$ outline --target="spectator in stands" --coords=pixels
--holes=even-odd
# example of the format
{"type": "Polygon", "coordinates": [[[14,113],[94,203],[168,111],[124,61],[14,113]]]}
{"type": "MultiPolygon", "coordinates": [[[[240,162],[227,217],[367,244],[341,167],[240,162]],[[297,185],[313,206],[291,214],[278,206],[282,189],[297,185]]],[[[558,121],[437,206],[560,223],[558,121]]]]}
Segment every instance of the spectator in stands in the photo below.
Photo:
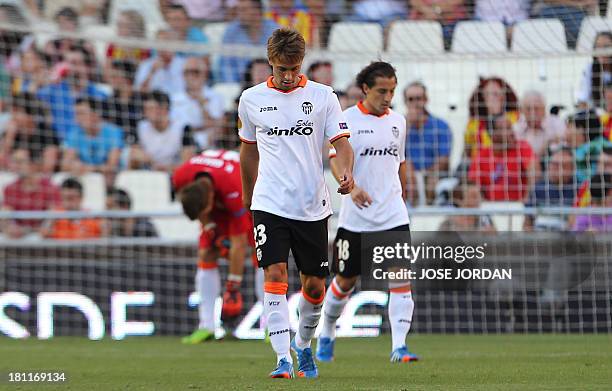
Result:
{"type": "MultiPolygon", "coordinates": [[[[41,233],[43,237],[53,239],[66,239],[79,240],[98,238],[102,236],[102,225],[99,219],[86,218],[84,219],[56,219],[46,221],[41,229],[41,233]]],[[[61,183],[60,190],[60,211],[82,211],[83,191],[82,185],[76,178],[68,178],[61,183]]]]}
{"type": "Polygon", "coordinates": [[[575,48],[578,35],[582,21],[588,14],[594,15],[598,5],[598,0],[535,0],[533,3],[532,14],[540,18],[551,18],[558,19],[564,24],[566,37],[569,48],[575,48]]]}
{"type": "MultiPolygon", "coordinates": [[[[68,61],[63,57],[67,52],[71,51],[73,47],[78,46],[82,48],[86,53],[86,57],[92,60],[95,58],[93,46],[88,42],[82,39],[64,38],[60,38],[49,41],[45,46],[43,51],[49,58],[52,64],[55,64],[61,61],[68,61]]],[[[79,20],[79,15],[74,8],[69,7],[65,7],[60,9],[55,16],[55,21],[58,26],[58,30],[65,33],[77,33],[80,27],[79,20]]]]}
{"type": "MultiPolygon", "coordinates": [[[[590,181],[591,206],[595,207],[612,208],[612,175],[607,174],[593,176],[590,181]]],[[[573,231],[578,232],[612,232],[612,214],[605,215],[589,213],[577,216],[573,227],[573,231]]]]}
{"type": "Polygon", "coordinates": [[[216,22],[223,21],[225,8],[231,6],[232,3],[235,3],[235,0],[175,0],[174,4],[182,4],[185,8],[190,18],[195,20],[211,22],[216,22]]]}
{"type": "MultiPolygon", "coordinates": [[[[488,232],[497,231],[489,215],[476,215],[470,214],[468,215],[453,215],[448,217],[440,226],[437,230],[444,231],[488,232]]],[[[465,181],[461,181],[455,187],[452,192],[452,206],[459,208],[471,208],[476,209],[480,208],[482,200],[481,192],[479,187],[473,183],[465,181]]]]}
{"type": "Polygon", "coordinates": [[[449,162],[452,143],[452,133],[447,122],[432,115],[426,108],[428,100],[426,86],[420,82],[411,82],[404,90],[404,101],[406,106],[408,134],[406,144],[406,156],[410,161],[417,172],[424,176],[426,200],[421,200],[429,204],[433,201],[435,194],[435,187],[439,179],[449,175],[449,162]]]}
{"type": "MultiPolygon", "coordinates": [[[[598,157],[597,168],[597,173],[594,175],[599,175],[608,174],[612,175],[612,147],[604,147],[598,157]]],[[[591,199],[590,192],[590,184],[588,180],[586,180],[580,186],[574,206],[579,207],[589,207],[591,199]]]]}
{"type": "Polygon", "coordinates": [[[195,153],[195,143],[193,139],[191,127],[184,120],[170,117],[170,100],[167,94],[160,91],[154,91],[143,97],[143,105],[144,119],[139,122],[137,134],[139,141],[130,148],[130,168],[148,168],[156,170],[170,171],[177,165],[185,161],[195,153]]]}
{"type": "MultiPolygon", "coordinates": [[[[192,25],[192,22],[184,6],[179,4],[172,4],[167,9],[164,15],[167,23],[177,35],[177,39],[183,41],[194,43],[207,43],[208,39],[201,29],[192,25]]],[[[189,53],[180,52],[179,55],[188,55],[189,53]]]]}
{"type": "Polygon", "coordinates": [[[353,2],[352,7],[352,13],[348,18],[348,20],[364,22],[375,22],[380,24],[385,27],[395,20],[404,19],[408,18],[408,5],[406,1],[392,0],[358,0],[353,2]]]}
{"type": "Polygon", "coordinates": [[[604,138],[601,123],[597,115],[592,109],[588,111],[580,111],[567,119],[568,124],[567,141],[568,145],[574,149],[574,154],[576,161],[576,166],[578,183],[582,183],[596,173],[598,157],[602,150],[608,147],[612,147],[612,142],[604,138]]]}
{"type": "Polygon", "coordinates": [[[81,175],[91,172],[99,172],[104,173],[108,184],[113,183],[114,177],[118,170],[119,166],[121,151],[124,146],[124,139],[123,130],[115,125],[102,120],[103,102],[92,98],[79,98],[75,106],[77,125],[70,132],[64,144],[64,153],[61,170],[70,172],[74,175],[81,175]]]}
{"type": "Polygon", "coordinates": [[[56,169],[59,157],[59,142],[55,134],[48,125],[46,114],[43,104],[30,93],[21,93],[13,96],[12,103],[11,118],[0,141],[0,169],[5,169],[10,155],[15,149],[24,149],[28,151],[29,157],[35,164],[36,170],[46,174],[52,174],[56,169]]]}
{"type": "Polygon", "coordinates": [[[470,166],[469,173],[469,180],[474,182],[480,186],[485,198],[489,201],[526,201],[537,176],[538,168],[534,154],[529,144],[524,141],[516,140],[512,128],[512,124],[508,117],[502,114],[492,118],[489,127],[492,131],[491,138],[491,146],[481,147],[477,152],[470,166]]]}
{"type": "Polygon", "coordinates": [[[501,2],[497,0],[475,0],[475,19],[490,22],[501,22],[506,26],[507,38],[508,42],[511,41],[513,26],[518,22],[528,19],[529,16],[530,0],[519,0],[503,1],[501,2]]]}
{"type": "MultiPolygon", "coordinates": [[[[139,11],[132,9],[120,11],[117,20],[117,25],[116,29],[118,37],[137,39],[142,39],[146,38],[146,27],[144,18],[139,11]]],[[[151,53],[149,49],[129,47],[123,47],[110,42],[106,51],[106,67],[108,67],[116,60],[129,60],[138,63],[150,57],[151,53]]]]}
{"type": "MultiPolygon", "coordinates": [[[[105,231],[112,237],[158,237],[157,232],[154,226],[148,218],[144,217],[126,217],[122,218],[110,218],[105,221],[105,231]]],[[[122,189],[113,187],[108,190],[106,200],[106,210],[129,211],[131,208],[131,200],[127,192],[122,189]]]]}
{"type": "Polygon", "coordinates": [[[546,115],[546,104],[544,96],[538,91],[531,90],[524,93],[520,102],[519,111],[519,119],[514,125],[515,134],[517,139],[525,141],[529,143],[538,160],[546,153],[550,145],[561,142],[565,135],[565,123],[558,115],[546,115]]]}
{"type": "Polygon", "coordinates": [[[609,81],[611,82],[607,82],[604,88],[604,106],[605,112],[601,113],[600,119],[603,129],[603,134],[606,139],[612,141],[612,80],[609,81]]]}
{"type": "Polygon", "coordinates": [[[61,142],[67,137],[67,132],[76,125],[74,108],[77,99],[83,97],[90,97],[98,99],[105,99],[107,95],[89,80],[89,66],[93,63],[86,49],[81,46],[72,46],[65,56],[68,67],[66,73],[62,79],[56,83],[50,84],[38,90],[37,97],[44,102],[49,105],[52,119],[52,126],[61,142]]]}
{"type": "MultiPolygon", "coordinates": [[[[2,209],[12,211],[34,211],[47,210],[57,206],[60,200],[58,188],[52,184],[48,178],[40,174],[31,163],[30,155],[27,149],[17,149],[12,152],[10,166],[10,171],[17,174],[17,179],[4,189],[2,209]]],[[[10,238],[19,238],[32,233],[37,233],[41,224],[41,220],[17,220],[7,221],[5,220],[1,231],[10,238]]]]}
{"type": "Polygon", "coordinates": [[[449,49],[454,28],[457,22],[461,20],[467,19],[468,15],[467,8],[465,4],[465,0],[410,0],[410,19],[415,20],[429,20],[439,22],[442,26],[445,47],[449,49]]]}
{"type": "MultiPolygon", "coordinates": [[[[24,40],[29,34],[11,29],[0,29],[0,58],[5,69],[11,73],[16,73],[19,69],[19,63],[18,50],[24,40]]],[[[4,2],[0,6],[0,23],[12,24],[21,27],[28,27],[29,23],[20,10],[15,4],[4,2]]]]}
{"type": "MultiPolygon", "coordinates": [[[[183,71],[185,58],[176,54],[168,50],[164,49],[158,51],[157,55],[144,61],[140,64],[135,77],[135,87],[144,92],[159,90],[169,94],[184,90],[185,86],[183,75],[183,71]]],[[[157,34],[157,39],[166,41],[177,40],[179,35],[171,30],[160,30],[157,34]]]]}
{"type": "Polygon", "coordinates": [[[503,79],[496,77],[490,78],[481,78],[479,84],[472,94],[469,101],[469,113],[470,117],[465,134],[465,156],[468,160],[475,155],[479,148],[488,148],[491,144],[491,137],[487,128],[488,124],[492,123],[490,117],[505,115],[513,125],[518,119],[518,99],[512,87],[503,79]]]}
{"type": "MultiPolygon", "coordinates": [[[[546,161],[546,169],[542,179],[536,183],[530,194],[528,201],[526,207],[569,207],[573,206],[576,198],[576,187],[575,164],[573,152],[570,148],[564,147],[559,147],[546,161]]],[[[530,231],[534,229],[543,230],[553,230],[557,231],[564,230],[567,226],[567,216],[553,215],[526,215],[524,221],[523,230],[530,231]]]]}
{"type": "MultiPolygon", "coordinates": [[[[266,44],[269,37],[279,26],[274,21],[263,18],[262,0],[238,0],[237,7],[239,11],[237,19],[229,23],[226,29],[222,40],[223,44],[257,45],[262,46],[266,44]]],[[[237,56],[222,56],[219,62],[218,75],[217,80],[223,82],[239,82],[249,62],[249,58],[236,55],[237,56]]]]}
{"type": "MultiPolygon", "coordinates": [[[[576,99],[578,103],[582,108],[595,107],[602,107],[604,103],[604,86],[612,81],[612,57],[608,56],[595,56],[589,64],[588,63],[582,73],[580,84],[578,88],[576,99]]],[[[594,46],[594,50],[603,50],[612,48],[612,32],[608,31],[604,31],[598,33],[595,39],[594,46]]]]}
{"type": "Polygon", "coordinates": [[[21,52],[20,71],[13,79],[12,88],[13,93],[28,92],[35,94],[40,88],[51,82],[46,56],[40,51],[33,46],[21,52]]]}
{"type": "Polygon", "coordinates": [[[214,140],[218,135],[224,113],[224,104],[223,97],[206,84],[209,72],[208,59],[197,57],[190,57],[185,62],[184,67],[185,91],[175,93],[170,97],[172,102],[170,116],[178,122],[183,121],[192,128],[194,138],[200,148],[204,149],[213,144],[214,140]]]}
{"type": "Polygon", "coordinates": [[[347,107],[351,107],[352,106],[357,105],[357,103],[365,98],[365,97],[361,88],[354,83],[353,83],[348,86],[346,90],[347,100],[347,107]]]}
{"type": "Polygon", "coordinates": [[[108,84],[113,88],[113,95],[106,101],[104,118],[110,122],[115,124],[124,130],[124,134],[127,144],[132,144],[136,138],[136,132],[138,121],[142,120],[142,94],[133,89],[133,81],[136,70],[136,66],[131,60],[113,60],[107,71],[106,77],[108,84]]]}
{"type": "Polygon", "coordinates": [[[329,86],[333,86],[333,67],[331,61],[316,61],[310,65],[307,72],[307,76],[309,79],[319,83],[324,84],[329,86]]]}
{"type": "MultiPolygon", "coordinates": [[[[263,58],[257,58],[249,62],[242,78],[242,89],[244,90],[253,86],[267,81],[267,80],[272,74],[272,69],[267,59],[263,58]]],[[[239,97],[235,98],[238,99],[239,97]]]]}
{"type": "Polygon", "coordinates": [[[102,24],[104,8],[109,6],[108,2],[97,0],[48,0],[39,2],[44,9],[44,16],[48,19],[53,19],[58,12],[66,7],[70,7],[78,16],[79,24],[86,26],[89,25],[102,24]]]}
{"type": "Polygon", "coordinates": [[[297,30],[304,38],[307,46],[321,47],[318,26],[322,21],[316,20],[307,7],[292,0],[270,0],[270,9],[264,15],[265,18],[273,21],[281,27],[291,27],[297,30]]]}

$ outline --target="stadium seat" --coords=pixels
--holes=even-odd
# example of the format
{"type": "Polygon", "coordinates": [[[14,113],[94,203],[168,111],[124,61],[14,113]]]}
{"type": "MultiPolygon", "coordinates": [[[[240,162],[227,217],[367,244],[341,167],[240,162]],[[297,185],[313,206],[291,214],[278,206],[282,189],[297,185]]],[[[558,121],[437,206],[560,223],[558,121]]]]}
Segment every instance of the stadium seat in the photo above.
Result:
{"type": "Polygon", "coordinates": [[[203,31],[207,38],[209,43],[214,46],[222,43],[222,39],[226,29],[228,23],[224,22],[220,22],[216,23],[208,23],[203,27],[203,31]]]}
{"type": "Polygon", "coordinates": [[[363,54],[364,52],[375,53],[379,53],[383,51],[383,29],[379,24],[375,23],[343,22],[339,22],[332,25],[330,35],[328,49],[335,53],[363,54]]]}
{"type": "Polygon", "coordinates": [[[113,25],[108,26],[106,25],[86,25],[82,27],[82,33],[86,36],[93,38],[88,41],[93,43],[97,60],[101,64],[103,64],[106,57],[106,50],[108,45],[113,39],[116,35],[116,31],[113,25]]]}
{"type": "Polygon", "coordinates": [[[597,33],[604,31],[612,31],[612,18],[604,18],[596,16],[590,16],[583,19],[580,30],[577,42],[576,49],[577,52],[588,53],[592,51],[597,33]]]}
{"type": "Polygon", "coordinates": [[[502,214],[496,215],[492,212],[491,218],[497,230],[501,232],[514,231],[523,231],[524,214],[520,212],[525,208],[522,202],[482,202],[480,208],[492,211],[498,210],[501,211],[515,211],[518,213],[512,214],[502,214]]]}
{"type": "Polygon", "coordinates": [[[463,22],[459,22],[454,30],[451,51],[455,53],[467,54],[494,53],[503,53],[507,51],[506,36],[506,27],[500,22],[468,21],[463,22]]]}
{"type": "MultiPolygon", "coordinates": [[[[189,240],[197,242],[200,234],[200,223],[197,221],[191,221],[186,217],[181,215],[181,216],[165,218],[153,218],[151,220],[155,227],[159,236],[164,239],[179,240],[189,240]]],[[[182,208],[180,204],[175,202],[166,206],[166,210],[176,212],[182,214],[182,208]]]]}
{"type": "Polygon", "coordinates": [[[419,55],[436,54],[444,53],[444,49],[442,29],[441,25],[437,22],[433,21],[397,21],[391,24],[388,39],[387,50],[390,55],[415,54],[419,55]]]}
{"type": "Polygon", "coordinates": [[[518,22],[514,27],[512,39],[512,52],[520,54],[533,54],[564,53],[568,51],[563,24],[557,19],[532,19],[518,22]]]}
{"type": "Polygon", "coordinates": [[[4,171],[0,171],[0,203],[3,199],[4,194],[4,190],[6,187],[17,179],[17,174],[16,174],[12,172],[4,171]]]}
{"type": "Polygon", "coordinates": [[[171,186],[170,177],[168,173],[161,171],[137,170],[128,170],[119,172],[115,181],[115,186],[124,190],[129,194],[132,200],[132,210],[139,211],[151,211],[164,210],[169,208],[171,203],[171,186]]]}
{"type": "Polygon", "coordinates": [[[223,97],[225,111],[230,111],[236,108],[235,100],[239,97],[242,91],[242,87],[240,83],[216,83],[212,88],[223,97]]]}
{"type": "MultiPolygon", "coordinates": [[[[103,175],[99,173],[89,173],[77,178],[83,186],[83,209],[94,211],[104,210],[105,208],[106,190],[105,179],[103,175]]],[[[71,176],[69,173],[63,172],[53,174],[52,182],[58,186],[66,179],[71,176]]]]}

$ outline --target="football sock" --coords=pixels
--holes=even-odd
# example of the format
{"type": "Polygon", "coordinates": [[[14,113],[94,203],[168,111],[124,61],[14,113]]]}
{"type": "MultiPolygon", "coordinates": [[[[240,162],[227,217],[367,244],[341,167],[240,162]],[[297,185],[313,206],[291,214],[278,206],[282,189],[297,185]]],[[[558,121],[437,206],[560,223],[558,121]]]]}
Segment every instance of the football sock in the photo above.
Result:
{"type": "Polygon", "coordinates": [[[288,284],[277,282],[264,282],[264,315],[269,333],[270,341],[273,349],[277,355],[277,362],[284,358],[291,363],[293,362],[290,353],[290,333],[289,312],[286,295],[288,284]]]}
{"type": "Polygon", "coordinates": [[[299,320],[298,331],[295,337],[295,341],[298,348],[302,349],[310,347],[311,341],[314,336],[316,329],[318,325],[325,296],[324,292],[317,298],[309,297],[303,290],[299,300],[298,308],[299,310],[299,320]]]}
{"type": "Polygon", "coordinates": [[[195,280],[196,290],[200,297],[200,303],[198,308],[199,314],[199,328],[214,331],[215,329],[215,302],[220,293],[220,278],[218,269],[217,267],[206,269],[198,268],[195,280]]]}
{"type": "Polygon", "coordinates": [[[354,290],[352,287],[349,291],[343,291],[339,286],[334,278],[331,283],[325,297],[323,312],[323,325],[320,337],[334,339],[336,332],[336,321],[340,316],[348,300],[350,295],[354,290]]]}
{"type": "Polygon", "coordinates": [[[406,345],[406,337],[410,329],[414,307],[414,304],[411,293],[410,288],[405,286],[400,288],[394,288],[390,290],[390,296],[388,306],[388,313],[392,336],[392,351],[406,345]]]}

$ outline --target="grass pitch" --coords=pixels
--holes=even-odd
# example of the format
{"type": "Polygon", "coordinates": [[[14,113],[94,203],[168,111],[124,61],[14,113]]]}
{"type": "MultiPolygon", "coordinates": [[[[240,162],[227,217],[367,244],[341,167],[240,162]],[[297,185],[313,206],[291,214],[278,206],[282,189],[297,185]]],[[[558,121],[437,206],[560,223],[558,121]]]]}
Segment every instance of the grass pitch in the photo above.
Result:
{"type": "Polygon", "coordinates": [[[369,390],[612,390],[612,335],[516,335],[466,336],[417,335],[409,337],[410,349],[422,357],[421,362],[406,364],[389,363],[390,341],[388,337],[357,339],[338,339],[336,346],[336,362],[319,364],[320,379],[268,379],[266,374],[273,369],[275,362],[270,345],[260,341],[221,341],[192,346],[181,345],[178,338],[163,337],[133,338],[122,341],[89,341],[83,338],[61,337],[46,341],[31,340],[11,340],[0,336],[0,371],[4,379],[0,383],[0,390],[152,390],[316,390],[320,391],[369,390]],[[27,370],[64,371],[68,380],[62,384],[52,385],[7,383],[7,371],[23,371],[27,370]]]}

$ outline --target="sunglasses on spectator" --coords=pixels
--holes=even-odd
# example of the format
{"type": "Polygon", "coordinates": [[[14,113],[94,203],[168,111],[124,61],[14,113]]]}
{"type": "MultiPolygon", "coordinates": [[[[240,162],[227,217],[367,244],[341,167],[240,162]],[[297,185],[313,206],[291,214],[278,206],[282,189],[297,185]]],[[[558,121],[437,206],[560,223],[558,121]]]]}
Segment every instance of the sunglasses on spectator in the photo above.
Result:
{"type": "Polygon", "coordinates": [[[411,102],[416,101],[423,101],[425,98],[422,96],[408,96],[407,99],[407,101],[411,102]]]}
{"type": "Polygon", "coordinates": [[[185,69],[183,73],[186,75],[190,74],[193,75],[200,75],[202,73],[201,70],[197,69],[185,69]]]}

